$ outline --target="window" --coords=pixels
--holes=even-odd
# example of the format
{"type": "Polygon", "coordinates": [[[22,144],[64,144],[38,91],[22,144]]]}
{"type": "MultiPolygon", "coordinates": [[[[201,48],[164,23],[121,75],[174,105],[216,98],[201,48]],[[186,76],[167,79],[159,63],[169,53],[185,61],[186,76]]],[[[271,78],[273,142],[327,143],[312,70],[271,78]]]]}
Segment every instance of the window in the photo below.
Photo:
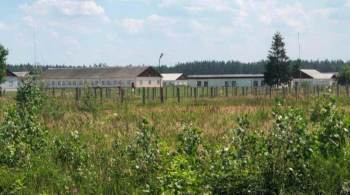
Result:
{"type": "Polygon", "coordinates": [[[62,86],[65,86],[65,81],[62,81],[62,86]]]}
{"type": "Polygon", "coordinates": [[[197,87],[201,87],[202,83],[201,81],[197,81],[197,87]]]}
{"type": "Polygon", "coordinates": [[[139,81],[140,85],[143,85],[143,81],[141,80],[139,81]]]}
{"type": "Polygon", "coordinates": [[[264,86],[265,84],[265,82],[263,81],[261,81],[261,86],[264,86]]]}
{"type": "Polygon", "coordinates": [[[71,85],[73,83],[70,81],[69,80],[68,85],[71,85]]]}
{"type": "Polygon", "coordinates": [[[55,86],[55,82],[53,80],[51,83],[52,86],[55,86]]]}
{"type": "Polygon", "coordinates": [[[204,81],[204,87],[208,87],[208,81],[204,81]]]}
{"type": "Polygon", "coordinates": [[[253,81],[253,86],[256,87],[257,87],[259,82],[257,81],[253,81]]]}
{"type": "Polygon", "coordinates": [[[236,87],[237,86],[237,82],[236,81],[232,81],[232,87],[236,87]]]}
{"type": "Polygon", "coordinates": [[[79,84],[80,85],[82,86],[83,85],[83,81],[80,81],[79,84]]]}
{"type": "Polygon", "coordinates": [[[107,85],[111,85],[111,82],[109,81],[107,81],[107,85]]]}
{"type": "Polygon", "coordinates": [[[117,85],[117,80],[115,80],[113,81],[114,85],[117,85]]]}
{"type": "Polygon", "coordinates": [[[149,79],[148,84],[151,85],[152,83],[151,79],[150,81],[149,79]]]}
{"type": "Polygon", "coordinates": [[[157,80],[157,84],[160,84],[160,80],[157,80]]]}
{"type": "Polygon", "coordinates": [[[105,81],[102,81],[102,85],[105,85],[105,81]]]}
{"type": "Polygon", "coordinates": [[[61,86],[61,81],[58,81],[58,86],[61,86]]]}
{"type": "Polygon", "coordinates": [[[73,86],[76,86],[77,85],[76,81],[73,81],[73,86]]]}
{"type": "Polygon", "coordinates": [[[225,87],[229,87],[229,82],[227,81],[225,81],[225,87]]]}
{"type": "Polygon", "coordinates": [[[128,79],[127,84],[130,85],[131,83],[130,79],[129,81],[128,79]]]}
{"type": "Polygon", "coordinates": [[[99,81],[97,79],[95,82],[95,85],[98,85],[99,83],[99,81]]]}

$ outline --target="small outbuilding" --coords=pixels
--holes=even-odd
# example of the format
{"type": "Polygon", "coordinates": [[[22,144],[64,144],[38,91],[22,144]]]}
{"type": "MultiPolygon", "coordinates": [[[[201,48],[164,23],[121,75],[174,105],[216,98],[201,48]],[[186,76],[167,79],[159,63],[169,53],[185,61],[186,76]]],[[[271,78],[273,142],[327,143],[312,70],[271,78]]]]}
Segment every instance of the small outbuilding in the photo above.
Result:
{"type": "Polygon", "coordinates": [[[187,76],[188,84],[189,86],[194,87],[256,87],[263,86],[264,84],[264,75],[262,74],[222,74],[220,75],[189,75],[187,76]]]}
{"type": "Polygon", "coordinates": [[[18,88],[20,84],[20,80],[17,76],[17,75],[12,72],[8,70],[6,72],[5,82],[0,84],[0,89],[3,93],[4,91],[7,92],[7,91],[10,92],[17,91],[17,87],[18,88]]]}
{"type": "Polygon", "coordinates": [[[322,73],[314,69],[301,69],[294,75],[293,76],[292,85],[303,85],[322,86],[330,86],[336,83],[336,77],[337,73],[322,73]]]}
{"type": "Polygon", "coordinates": [[[163,86],[186,86],[187,84],[187,80],[186,76],[182,73],[163,73],[162,76],[163,82],[163,86]]]}
{"type": "Polygon", "coordinates": [[[53,69],[49,69],[43,72],[39,78],[39,79],[46,88],[79,88],[87,86],[94,87],[102,87],[106,88],[121,87],[131,87],[135,88],[150,87],[161,87],[162,78],[161,74],[152,67],[130,67],[114,67],[92,68],[73,68],[53,69]]]}

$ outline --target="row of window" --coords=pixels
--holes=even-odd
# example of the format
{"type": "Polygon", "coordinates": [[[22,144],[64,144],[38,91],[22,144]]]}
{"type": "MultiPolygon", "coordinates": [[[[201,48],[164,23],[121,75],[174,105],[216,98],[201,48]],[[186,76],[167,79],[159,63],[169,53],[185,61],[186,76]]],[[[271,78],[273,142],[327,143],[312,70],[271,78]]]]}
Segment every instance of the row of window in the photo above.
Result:
{"type": "Polygon", "coordinates": [[[87,85],[89,84],[93,86],[104,85],[125,85],[123,84],[131,85],[132,83],[133,82],[129,80],[125,82],[123,81],[118,81],[116,80],[112,81],[108,80],[106,81],[104,80],[100,81],[97,80],[93,81],[89,81],[91,82],[85,81],[55,81],[47,82],[46,84],[49,86],[80,86],[87,85]]]}
{"type": "MultiPolygon", "coordinates": [[[[225,81],[225,87],[236,87],[237,85],[237,81],[225,81]]],[[[197,81],[197,87],[208,87],[209,85],[208,81],[197,81]]],[[[253,81],[253,86],[259,86],[259,81],[253,81]]],[[[264,81],[261,81],[261,86],[265,85],[264,84],[264,81]]]]}
{"type": "MultiPolygon", "coordinates": [[[[105,86],[120,85],[126,85],[135,87],[134,86],[134,82],[130,81],[132,80],[123,81],[119,80],[120,81],[114,80],[115,81],[105,80],[100,81],[96,80],[94,81],[89,81],[91,82],[85,81],[55,81],[47,82],[46,85],[49,86],[81,86],[90,84],[92,86],[97,86],[101,85],[105,86]]],[[[148,84],[151,85],[155,81],[149,80],[148,79],[148,84]]],[[[142,80],[139,81],[140,86],[142,86],[144,81],[142,80]]],[[[156,80],[157,84],[160,84],[160,80],[156,80]]]]}

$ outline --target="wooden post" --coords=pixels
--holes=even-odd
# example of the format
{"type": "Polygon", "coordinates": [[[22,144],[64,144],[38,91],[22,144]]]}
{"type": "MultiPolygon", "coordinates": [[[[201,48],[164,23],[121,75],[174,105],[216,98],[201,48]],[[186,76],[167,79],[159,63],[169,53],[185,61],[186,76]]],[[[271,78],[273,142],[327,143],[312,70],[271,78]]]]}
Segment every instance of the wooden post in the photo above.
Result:
{"type": "Polygon", "coordinates": [[[97,89],[98,88],[94,87],[94,95],[96,99],[97,97],[97,89]]]}
{"type": "Polygon", "coordinates": [[[194,96],[196,100],[197,98],[197,94],[198,96],[197,92],[198,88],[194,88],[194,96]]]}
{"type": "Polygon", "coordinates": [[[225,96],[228,97],[228,87],[225,87],[225,96]]]}
{"type": "Polygon", "coordinates": [[[121,103],[125,102],[124,101],[124,89],[122,88],[120,88],[120,91],[121,103]]]}
{"type": "Polygon", "coordinates": [[[99,89],[100,93],[100,103],[102,103],[103,97],[103,90],[100,86],[100,91],[99,89]]]}
{"type": "Polygon", "coordinates": [[[272,86],[269,86],[269,96],[271,100],[272,97],[272,86]]]}
{"type": "Polygon", "coordinates": [[[295,97],[297,101],[298,99],[298,85],[299,84],[295,83],[295,97]]]}
{"type": "Polygon", "coordinates": [[[79,98],[79,93],[78,95],[79,91],[78,93],[78,88],[76,88],[75,93],[75,98],[77,102],[79,98]]]}
{"type": "Polygon", "coordinates": [[[164,103],[163,91],[163,87],[160,87],[160,99],[161,103],[164,103]]]}
{"type": "Polygon", "coordinates": [[[142,91],[142,102],[144,106],[146,102],[146,90],[143,86],[142,91]]]}
{"type": "Polygon", "coordinates": [[[337,91],[336,92],[338,98],[340,94],[339,85],[339,84],[337,84],[336,89],[337,91]]]}
{"type": "Polygon", "coordinates": [[[179,87],[175,88],[177,89],[177,102],[180,103],[180,88],[179,87]]]}

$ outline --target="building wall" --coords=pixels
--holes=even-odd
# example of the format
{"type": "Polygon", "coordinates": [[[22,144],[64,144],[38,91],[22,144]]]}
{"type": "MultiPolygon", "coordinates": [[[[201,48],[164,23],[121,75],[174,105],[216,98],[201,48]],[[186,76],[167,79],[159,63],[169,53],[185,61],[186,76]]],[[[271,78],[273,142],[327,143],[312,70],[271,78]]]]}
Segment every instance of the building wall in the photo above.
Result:
{"type": "Polygon", "coordinates": [[[158,81],[161,82],[161,78],[153,77],[144,77],[140,78],[131,78],[115,79],[109,78],[111,79],[46,79],[42,81],[42,84],[47,88],[71,88],[92,87],[133,87],[131,86],[138,87],[159,87],[159,85],[158,81]]]}
{"type": "Polygon", "coordinates": [[[262,86],[263,84],[263,78],[253,78],[255,79],[249,78],[241,78],[237,79],[189,79],[188,81],[188,85],[192,87],[199,87],[199,83],[197,82],[201,82],[201,83],[200,87],[226,87],[224,86],[231,87],[245,87],[258,86],[262,86]],[[206,81],[208,85],[206,86],[206,81]]]}
{"type": "Polygon", "coordinates": [[[7,75],[6,80],[4,83],[0,84],[1,89],[6,91],[17,91],[18,85],[19,87],[20,82],[17,77],[8,76],[7,75]]]}
{"type": "Polygon", "coordinates": [[[134,87],[140,88],[144,87],[148,88],[155,87],[161,87],[162,85],[162,78],[160,77],[137,77],[136,80],[136,86],[134,87]]]}
{"type": "Polygon", "coordinates": [[[337,83],[336,82],[334,79],[293,79],[292,82],[293,87],[297,82],[299,86],[305,84],[307,84],[313,86],[330,86],[337,83]]]}
{"type": "Polygon", "coordinates": [[[188,81],[186,80],[177,80],[173,81],[163,81],[163,85],[166,86],[186,86],[188,85],[188,81]]]}

